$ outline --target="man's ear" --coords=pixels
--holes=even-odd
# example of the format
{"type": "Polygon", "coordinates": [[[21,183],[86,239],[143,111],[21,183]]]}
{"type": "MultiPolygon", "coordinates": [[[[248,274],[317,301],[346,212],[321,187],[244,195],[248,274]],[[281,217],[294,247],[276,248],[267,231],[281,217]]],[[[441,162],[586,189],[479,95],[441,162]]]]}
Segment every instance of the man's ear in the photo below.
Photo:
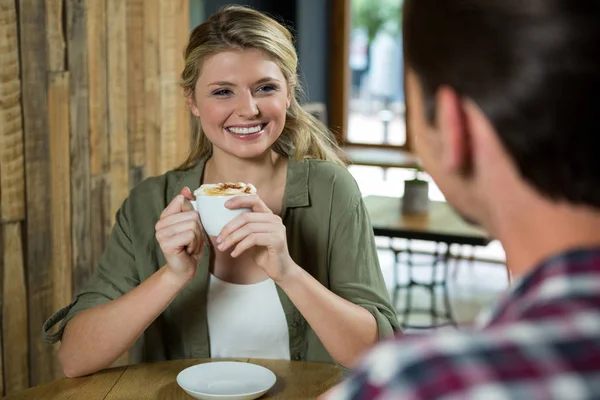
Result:
{"type": "Polygon", "coordinates": [[[469,170],[471,165],[470,138],[470,134],[462,100],[455,90],[447,86],[443,86],[437,91],[436,98],[436,124],[442,137],[441,164],[447,171],[455,173],[462,173],[469,170]]]}
{"type": "Polygon", "coordinates": [[[190,92],[187,97],[187,103],[189,108],[193,115],[199,118],[199,111],[195,101],[193,97],[193,92],[190,92]]]}

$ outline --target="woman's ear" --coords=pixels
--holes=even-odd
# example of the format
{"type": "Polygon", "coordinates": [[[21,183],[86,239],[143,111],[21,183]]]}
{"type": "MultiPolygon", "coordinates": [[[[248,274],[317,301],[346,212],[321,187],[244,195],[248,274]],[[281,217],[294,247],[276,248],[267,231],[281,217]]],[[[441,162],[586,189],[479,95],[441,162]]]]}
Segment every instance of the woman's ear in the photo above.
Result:
{"type": "Polygon", "coordinates": [[[192,92],[190,92],[187,97],[187,103],[189,108],[193,115],[199,118],[199,110],[197,106],[193,96],[195,94],[192,92]]]}

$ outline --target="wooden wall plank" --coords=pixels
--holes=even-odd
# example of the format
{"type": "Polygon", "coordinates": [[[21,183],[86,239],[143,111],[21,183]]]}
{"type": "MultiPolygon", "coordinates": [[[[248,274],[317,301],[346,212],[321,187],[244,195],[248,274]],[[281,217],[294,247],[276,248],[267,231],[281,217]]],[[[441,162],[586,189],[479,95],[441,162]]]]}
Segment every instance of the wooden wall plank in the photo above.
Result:
{"type": "MultiPolygon", "coordinates": [[[[176,164],[179,165],[185,160],[190,149],[190,127],[191,122],[189,109],[182,89],[177,84],[176,99],[176,141],[177,145],[176,156],[176,164]]],[[[175,74],[177,81],[180,80],[180,76],[185,66],[184,53],[189,37],[190,30],[189,19],[189,0],[177,0],[175,20],[176,37],[175,56],[175,74]]]]}
{"type": "MultiPolygon", "coordinates": [[[[79,292],[88,281],[93,269],[92,260],[90,230],[91,209],[90,202],[90,177],[91,163],[90,140],[90,125],[93,116],[97,118],[93,121],[101,121],[106,119],[106,113],[101,109],[90,110],[89,106],[93,82],[88,77],[88,62],[90,53],[97,50],[88,48],[88,25],[97,22],[89,20],[89,10],[94,9],[103,0],[83,1],[72,0],[67,3],[67,32],[68,58],[70,78],[70,95],[69,102],[70,118],[71,190],[71,208],[72,266],[73,272],[72,289],[75,293],[79,292]],[[97,114],[90,115],[91,110],[97,114]]],[[[100,63],[96,68],[105,69],[100,63]]],[[[105,91],[106,82],[101,84],[105,91]]],[[[106,128],[102,134],[106,138],[106,128]]],[[[98,132],[103,129],[96,126],[98,132]]]]}
{"type": "MultiPolygon", "coordinates": [[[[3,303],[4,294],[3,291],[4,263],[3,265],[4,259],[3,252],[4,254],[3,237],[3,225],[0,220],[0,311],[3,315],[4,304],[3,303]]],[[[0,318],[0,396],[5,396],[4,379],[4,358],[3,349],[4,345],[3,332],[4,330],[3,325],[2,318],[0,318]]],[[[0,171],[2,168],[2,164],[0,164],[0,171]]],[[[0,3],[1,8],[3,4],[0,3]]]]}
{"type": "Polygon", "coordinates": [[[143,0],[129,0],[128,5],[128,20],[127,47],[128,61],[127,65],[128,73],[128,112],[129,140],[130,162],[131,166],[138,167],[143,166],[145,162],[145,141],[146,137],[144,125],[144,64],[143,44],[144,42],[144,7],[143,0]]]}
{"type": "Polygon", "coordinates": [[[23,139],[20,97],[21,93],[19,74],[19,59],[17,17],[14,0],[0,0],[0,105],[0,154],[0,221],[12,221],[23,220],[25,216],[25,196],[23,154],[23,139]]]}
{"type": "Polygon", "coordinates": [[[109,235],[111,227],[110,204],[110,187],[107,181],[107,175],[99,175],[91,177],[91,194],[90,198],[91,212],[90,230],[88,234],[91,240],[91,259],[90,266],[92,271],[95,269],[101,256],[105,249],[107,239],[109,235]]]}
{"type": "Polygon", "coordinates": [[[126,3],[121,0],[108,0],[107,5],[108,39],[108,93],[110,161],[110,170],[109,175],[110,185],[111,223],[114,223],[114,216],[129,192],[129,185],[128,181],[129,175],[128,145],[127,94],[127,10],[126,3]]]}
{"type": "Polygon", "coordinates": [[[23,110],[24,136],[25,144],[27,244],[26,263],[28,285],[29,315],[30,371],[30,383],[34,385],[53,380],[53,352],[51,347],[42,342],[40,333],[43,322],[52,312],[52,273],[51,264],[50,217],[47,206],[51,203],[49,182],[50,182],[48,147],[47,68],[45,28],[45,7],[44,0],[21,0],[19,6],[23,110]]]}
{"type": "MultiPolygon", "coordinates": [[[[188,145],[189,119],[178,81],[183,65],[182,54],[188,35],[189,7],[186,0],[0,0],[0,191],[0,378],[0,394],[18,391],[62,376],[56,357],[56,348],[41,341],[42,323],[86,284],[105,246],[116,212],[131,187],[148,175],[160,174],[180,163],[188,145]]],[[[127,363],[125,355],[116,364],[127,363]]]]}
{"type": "Polygon", "coordinates": [[[2,311],[3,347],[4,365],[11,367],[4,370],[4,395],[10,395],[29,388],[28,314],[27,309],[28,304],[23,254],[22,231],[21,222],[11,222],[2,225],[2,251],[0,255],[4,260],[2,293],[3,293],[2,311]]]}
{"type": "Polygon", "coordinates": [[[108,122],[107,83],[107,37],[106,0],[88,1],[86,9],[87,13],[87,51],[89,71],[89,90],[90,156],[90,171],[92,175],[96,175],[108,172],[109,166],[108,122]]]}
{"type": "Polygon", "coordinates": [[[131,189],[139,184],[143,181],[144,177],[144,167],[130,167],[130,177],[129,175],[130,189],[131,189]]]}
{"type": "Polygon", "coordinates": [[[47,59],[48,71],[56,72],[65,70],[65,57],[66,47],[64,38],[63,15],[63,0],[45,0],[46,33],[47,49],[47,59]]]}
{"type": "MultiPolygon", "coordinates": [[[[70,77],[69,72],[58,72],[49,74],[48,101],[51,187],[51,205],[50,209],[52,221],[51,235],[52,243],[52,292],[53,296],[52,309],[57,310],[70,303],[73,297],[72,290],[71,218],[70,167],[70,149],[68,145],[70,137],[70,116],[69,112],[70,98],[69,81],[70,77]]],[[[60,365],[56,364],[56,368],[60,371],[60,365]]]]}
{"type": "Polygon", "coordinates": [[[160,72],[160,112],[161,116],[160,135],[160,166],[161,172],[171,169],[176,166],[177,158],[177,120],[176,105],[178,92],[177,89],[177,73],[176,69],[177,45],[177,41],[176,14],[176,9],[178,0],[159,0],[159,13],[160,17],[159,24],[160,36],[159,36],[160,72]]]}
{"type": "Polygon", "coordinates": [[[145,156],[146,176],[153,176],[158,175],[161,171],[160,163],[161,145],[160,137],[161,115],[160,109],[161,105],[160,100],[160,64],[159,41],[160,32],[159,29],[159,0],[145,0],[144,5],[144,76],[145,100],[145,119],[146,139],[145,156]]]}
{"type": "Polygon", "coordinates": [[[344,145],[347,137],[348,111],[348,105],[350,93],[349,45],[350,41],[351,7],[350,0],[332,0],[331,9],[331,29],[330,50],[331,58],[330,75],[329,108],[328,117],[329,125],[340,145],[344,145]]]}

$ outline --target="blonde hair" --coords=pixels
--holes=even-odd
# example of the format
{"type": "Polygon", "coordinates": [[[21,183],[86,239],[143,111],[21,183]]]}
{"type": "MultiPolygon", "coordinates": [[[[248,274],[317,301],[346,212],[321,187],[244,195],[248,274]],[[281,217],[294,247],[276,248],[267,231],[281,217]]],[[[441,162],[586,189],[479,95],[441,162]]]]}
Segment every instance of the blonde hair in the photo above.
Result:
{"type": "MultiPolygon", "coordinates": [[[[187,98],[193,94],[196,83],[200,75],[203,61],[209,57],[224,51],[235,50],[258,49],[268,55],[279,67],[287,82],[290,93],[290,106],[287,111],[285,124],[282,133],[272,147],[275,152],[287,156],[294,156],[297,161],[307,158],[312,158],[330,161],[344,165],[344,161],[340,158],[341,150],[325,125],[301,106],[298,98],[302,93],[298,80],[297,70],[298,60],[290,31],[273,19],[249,7],[230,5],[222,8],[192,31],[185,53],[185,67],[182,73],[181,85],[187,98]]],[[[192,145],[188,159],[178,168],[187,169],[212,153],[212,145],[203,132],[200,122],[195,116],[192,121],[192,145]]]]}

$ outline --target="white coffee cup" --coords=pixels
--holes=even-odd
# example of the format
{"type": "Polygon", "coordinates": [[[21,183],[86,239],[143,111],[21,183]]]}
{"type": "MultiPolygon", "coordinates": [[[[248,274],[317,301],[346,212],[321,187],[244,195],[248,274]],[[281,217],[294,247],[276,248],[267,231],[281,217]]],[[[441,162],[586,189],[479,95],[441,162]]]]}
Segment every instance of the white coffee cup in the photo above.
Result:
{"type": "Polygon", "coordinates": [[[235,197],[242,196],[247,196],[250,194],[236,194],[234,195],[215,196],[205,195],[196,196],[196,200],[192,202],[195,210],[199,212],[202,225],[206,233],[210,236],[218,236],[225,225],[242,213],[253,211],[249,208],[229,209],[224,205],[227,201],[235,197]]]}

